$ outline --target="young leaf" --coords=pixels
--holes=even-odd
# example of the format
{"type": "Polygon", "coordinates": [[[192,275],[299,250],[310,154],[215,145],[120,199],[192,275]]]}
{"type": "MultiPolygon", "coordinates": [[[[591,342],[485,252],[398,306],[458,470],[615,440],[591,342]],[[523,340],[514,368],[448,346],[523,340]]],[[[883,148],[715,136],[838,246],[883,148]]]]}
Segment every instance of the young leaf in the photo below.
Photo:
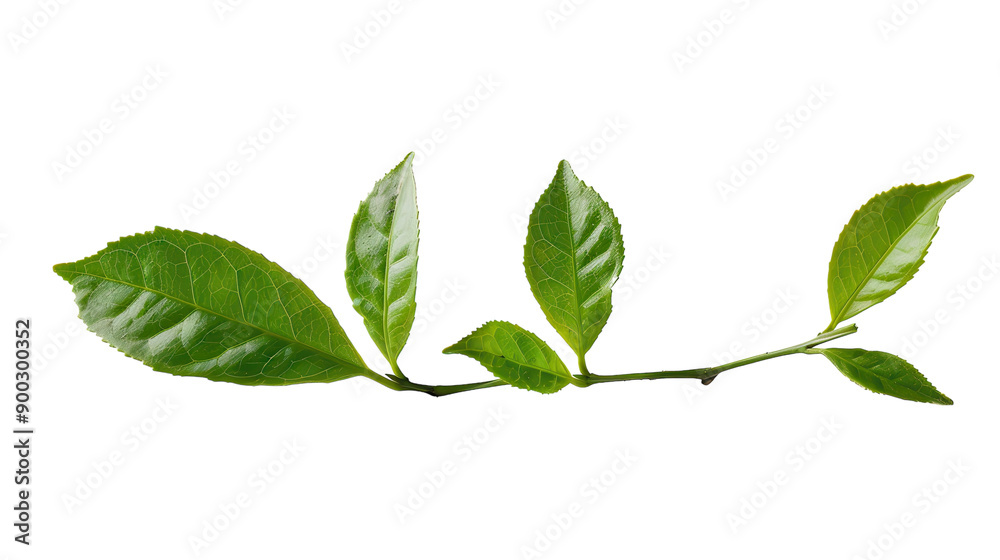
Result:
{"type": "Polygon", "coordinates": [[[567,385],[572,377],[568,369],[556,353],[543,341],[532,333],[514,324],[502,321],[490,321],[457,343],[444,350],[444,354],[461,354],[477,360],[498,378],[515,387],[543,393],[555,393],[567,385]]]}
{"type": "Polygon", "coordinates": [[[532,291],[548,320],[579,357],[581,369],[585,369],[584,357],[604,327],[612,310],[611,291],[623,267],[624,249],[619,223],[608,204],[591,188],[578,179],[567,161],[562,161],[552,182],[540,198],[530,216],[524,255],[525,270],[532,291]]]}
{"type": "Polygon", "coordinates": [[[954,404],[952,400],[940,392],[915,368],[903,359],[888,353],[858,349],[821,348],[810,351],[810,353],[822,353],[847,377],[859,385],[872,391],[906,400],[946,405],[954,404]]]}
{"type": "Polygon", "coordinates": [[[156,227],[155,231],[123,238],[94,255],[76,262],[56,265],[53,270],[73,286],[82,321],[109,344],[158,371],[246,385],[283,385],[311,382],[332,382],[355,376],[368,370],[329,308],[299,280],[264,257],[240,245],[215,236],[156,227]]]}
{"type": "Polygon", "coordinates": [[[841,322],[888,298],[910,280],[921,265],[938,227],[938,215],[945,202],[973,179],[973,175],[965,175],[955,179],[929,185],[904,185],[879,194],[855,212],[835,244],[829,268],[828,291],[832,320],[826,331],[833,330],[841,322]]]}
{"type": "Polygon", "coordinates": [[[352,223],[347,249],[347,287],[355,308],[362,317],[370,335],[397,375],[401,375],[397,365],[397,358],[409,335],[416,311],[415,297],[417,274],[418,222],[415,185],[412,166],[414,154],[410,153],[400,164],[377,183],[367,198],[361,203],[352,223]]]}

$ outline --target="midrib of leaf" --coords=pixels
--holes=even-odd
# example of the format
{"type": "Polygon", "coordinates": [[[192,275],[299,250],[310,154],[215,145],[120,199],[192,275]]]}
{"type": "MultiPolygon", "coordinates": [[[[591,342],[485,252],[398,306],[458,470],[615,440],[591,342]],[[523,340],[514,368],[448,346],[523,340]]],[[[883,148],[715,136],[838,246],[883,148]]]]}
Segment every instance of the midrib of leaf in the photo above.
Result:
{"type": "MultiPolygon", "coordinates": [[[[565,375],[556,371],[541,367],[537,365],[524,363],[506,356],[505,354],[501,352],[500,357],[505,360],[521,367],[532,369],[551,374],[557,377],[557,378],[566,379],[565,375]]],[[[477,352],[484,354],[493,355],[489,352],[484,350],[474,350],[477,352]]]]}
{"type": "Polygon", "coordinates": [[[395,188],[396,192],[393,203],[393,210],[388,229],[386,252],[386,263],[383,278],[383,294],[382,325],[383,339],[385,343],[388,356],[393,370],[396,370],[396,359],[394,353],[394,349],[389,337],[389,300],[390,288],[389,280],[391,265],[393,238],[393,230],[396,223],[397,209],[402,182],[402,178],[397,181],[395,188]]]}
{"type": "MultiPolygon", "coordinates": [[[[328,350],[324,350],[303,342],[288,338],[278,333],[271,332],[260,327],[203,307],[194,302],[188,302],[163,292],[143,286],[139,286],[132,283],[86,272],[70,271],[75,274],[86,276],[131,287],[140,290],[149,292],[184,305],[192,306],[196,310],[228,320],[250,328],[266,335],[275,337],[290,344],[297,345],[317,352],[336,362],[343,364],[351,368],[359,368],[371,371],[358,355],[360,365],[349,362],[332,354],[328,350]]],[[[242,308],[242,299],[238,297],[242,308]]]]}
{"type": "Polygon", "coordinates": [[[570,194],[567,186],[567,182],[564,177],[563,188],[565,194],[564,199],[566,205],[565,212],[569,234],[570,254],[572,265],[572,277],[574,297],[576,304],[574,311],[577,327],[577,340],[579,348],[579,360],[581,369],[585,369],[585,365],[584,356],[586,351],[584,348],[585,344],[582,323],[582,318],[580,296],[577,275],[578,277],[577,259],[575,239],[573,228],[573,222],[571,213],[570,194]]]}
{"type": "MultiPolygon", "coordinates": [[[[847,310],[851,307],[862,290],[873,277],[876,272],[895,248],[921,220],[933,210],[938,209],[947,201],[947,197],[944,200],[930,207],[908,226],[899,237],[891,243],[889,247],[866,275],[863,280],[857,287],[842,307],[840,311],[824,332],[829,332],[835,328],[838,324],[844,320],[844,316],[847,310]]],[[[926,250],[921,253],[926,254],[926,250]]]]}

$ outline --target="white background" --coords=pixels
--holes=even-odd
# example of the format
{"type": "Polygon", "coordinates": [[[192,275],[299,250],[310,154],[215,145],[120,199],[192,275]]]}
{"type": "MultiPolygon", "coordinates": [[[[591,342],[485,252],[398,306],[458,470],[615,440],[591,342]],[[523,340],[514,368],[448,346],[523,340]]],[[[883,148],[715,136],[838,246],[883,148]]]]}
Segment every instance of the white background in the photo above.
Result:
{"type": "MultiPolygon", "coordinates": [[[[871,541],[882,542],[884,558],[983,557],[995,548],[998,493],[996,319],[999,290],[981,263],[998,256],[997,124],[1000,75],[996,21],[1000,7],[984,1],[708,2],[564,2],[561,21],[558,2],[401,1],[385,25],[387,2],[248,2],[222,15],[212,2],[70,2],[48,19],[34,0],[7,0],[1,9],[0,163],[4,346],[17,317],[31,316],[38,358],[33,391],[33,546],[12,543],[13,453],[4,453],[4,549],[11,558],[194,558],[192,542],[243,491],[252,501],[200,554],[206,558],[523,558],[550,531],[545,558],[874,558],[871,541]],[[251,388],[155,373],[81,330],[71,291],[50,266],[92,254],[114,239],[159,225],[209,232],[238,241],[297,273],[330,305],[368,362],[384,365],[345,293],[343,249],[353,212],[376,180],[412,150],[430,151],[416,169],[421,220],[419,319],[400,364],[413,378],[455,384],[490,378],[478,363],[439,352],[488,319],[511,320],[541,335],[571,364],[576,361],[533,301],[521,265],[527,213],[563,158],[610,203],[621,222],[627,251],[612,318],[587,358],[597,374],[711,365],[735,342],[745,356],[808,340],[829,322],[825,285],[830,249],[851,213],[871,196],[900,182],[931,182],[973,172],[978,178],[948,204],[925,266],[900,293],[857,318],[862,332],[837,343],[904,354],[957,404],[951,408],[905,402],[863,391],[818,356],[794,356],[727,373],[706,389],[692,381],[630,382],[544,396],[504,387],[438,399],[392,392],[369,382],[251,388]],[[779,148],[725,198],[718,186],[770,137],[779,148]],[[397,508],[448,460],[458,469],[401,523],[397,508]],[[261,492],[253,477],[293,441],[305,449],[261,492]],[[113,127],[76,167],[55,170],[104,118],[113,127]],[[242,170],[221,190],[205,186],[234,158],[242,170]],[[250,161],[240,145],[258,133],[271,142],[250,161]],[[620,471],[596,498],[590,481],[614,465],[620,471]],[[295,116],[278,133],[261,132],[282,109],[295,116]],[[582,512],[565,531],[552,524],[576,503],[582,512]],[[886,530],[909,512],[916,523],[892,536],[886,530]],[[121,436],[135,427],[151,432],[137,446],[121,436]],[[97,470],[115,452],[124,460],[107,476],[97,470]],[[507,416],[500,428],[487,433],[491,411],[507,416]],[[100,484],[73,508],[66,499],[87,494],[86,480],[100,484]],[[154,421],[158,400],[177,408],[154,421]],[[143,98],[125,112],[121,95],[143,98]],[[765,497],[775,475],[787,482],[765,497]],[[45,23],[34,34],[22,17],[45,23]],[[637,458],[625,469],[616,452],[637,458]],[[465,437],[486,440],[472,451],[465,437]],[[913,497],[930,488],[935,501],[913,497]]],[[[4,422],[13,427],[11,375],[0,390],[4,422]]]]}

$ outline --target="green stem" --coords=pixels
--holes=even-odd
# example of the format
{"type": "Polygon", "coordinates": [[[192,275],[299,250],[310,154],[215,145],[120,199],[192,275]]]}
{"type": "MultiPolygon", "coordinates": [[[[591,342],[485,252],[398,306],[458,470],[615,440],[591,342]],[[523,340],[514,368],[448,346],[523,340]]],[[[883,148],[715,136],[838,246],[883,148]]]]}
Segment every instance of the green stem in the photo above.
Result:
{"type": "Polygon", "coordinates": [[[807,342],[780,350],[766,353],[756,356],[739,360],[725,364],[716,368],[720,372],[777,357],[804,352],[820,344],[855,333],[859,329],[853,324],[833,331],[824,332],[807,342]]]}
{"type": "Polygon", "coordinates": [[[506,385],[508,384],[500,379],[488,381],[468,384],[436,386],[433,387],[434,392],[432,394],[435,396],[444,396],[473,390],[506,385]]]}
{"type": "MultiPolygon", "coordinates": [[[[765,353],[713,367],[683,370],[610,375],[600,375],[587,372],[583,375],[573,377],[570,382],[574,385],[584,387],[593,384],[620,381],[676,378],[699,379],[706,385],[722,372],[759,362],[787,355],[805,353],[819,345],[858,332],[855,324],[831,331],[821,333],[809,341],[780,350],[765,353]]],[[[497,380],[455,385],[426,385],[412,382],[405,378],[394,376],[385,376],[369,370],[362,375],[395,391],[415,391],[437,397],[493,387],[508,385],[503,380],[497,380]]],[[[585,367],[580,368],[585,371],[585,367]]]]}
{"type": "Polygon", "coordinates": [[[390,360],[390,366],[392,370],[394,376],[403,380],[407,380],[407,377],[403,374],[401,370],[398,366],[395,360],[390,360]]]}
{"type": "Polygon", "coordinates": [[[639,380],[649,380],[675,378],[702,379],[713,377],[719,373],[713,368],[700,368],[696,369],[671,371],[607,375],[592,374],[587,378],[588,384],[592,384],[618,381],[639,380]]]}
{"type": "Polygon", "coordinates": [[[700,379],[706,385],[722,372],[755,363],[783,356],[805,352],[816,346],[857,332],[857,326],[853,324],[830,332],[822,333],[809,341],[777,351],[773,351],[727,363],[719,366],[687,370],[611,375],[603,375],[591,374],[587,379],[589,384],[617,381],[638,380],[649,380],[669,378],[689,378],[700,379]]]}
{"type": "Polygon", "coordinates": [[[370,370],[362,375],[382,385],[396,391],[415,391],[437,397],[491,387],[506,385],[503,380],[494,380],[474,383],[454,385],[426,385],[412,382],[407,379],[393,376],[387,377],[370,370]]]}

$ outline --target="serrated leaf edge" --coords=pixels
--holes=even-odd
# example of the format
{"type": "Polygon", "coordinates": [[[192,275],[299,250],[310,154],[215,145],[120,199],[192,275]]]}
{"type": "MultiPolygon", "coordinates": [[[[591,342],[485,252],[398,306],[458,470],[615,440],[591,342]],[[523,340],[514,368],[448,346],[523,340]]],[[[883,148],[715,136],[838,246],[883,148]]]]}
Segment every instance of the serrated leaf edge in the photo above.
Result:
{"type": "MultiPolygon", "coordinates": [[[[66,268],[96,256],[105,251],[114,250],[114,247],[128,240],[154,234],[160,231],[171,231],[194,235],[200,238],[215,238],[223,240],[251,253],[255,253],[278,266],[291,276],[295,276],[259,252],[252,250],[237,242],[219,236],[187,230],[179,230],[155,225],[153,230],[121,237],[116,241],[108,242],[106,247],[92,254],[72,262],[59,263],[52,267],[54,272],[71,285],[75,296],[76,288],[63,273],[87,276],[153,293],[186,306],[190,306],[204,313],[214,315],[264,333],[275,338],[313,350],[331,360],[352,368],[370,371],[345,332],[345,337],[359,363],[351,363],[323,349],[265,330],[258,326],[225,316],[196,304],[156,290],[115,279],[95,275],[66,268]]],[[[82,317],[82,311],[78,306],[77,318],[81,320],[88,331],[94,333],[107,345],[124,355],[145,365],[154,371],[187,378],[201,378],[215,382],[225,382],[247,386],[260,386],[264,384],[250,384],[211,378],[207,376],[185,375],[163,370],[138,357],[132,355],[117,346],[95,331],[82,317]]],[[[308,294],[322,302],[304,282],[296,277],[308,294]]],[[[357,373],[340,379],[341,380],[362,374],[362,370],[357,373]]]]}
{"type": "MultiPolygon", "coordinates": [[[[476,333],[489,325],[494,323],[505,324],[518,328],[533,337],[556,356],[566,369],[567,374],[547,369],[531,364],[524,364],[503,356],[504,359],[522,367],[537,369],[551,374],[559,378],[567,380],[567,384],[573,380],[573,377],[566,365],[551,346],[531,331],[515,323],[502,320],[491,320],[484,323],[472,331],[457,342],[446,348],[442,351],[443,354],[456,355],[462,355],[473,359],[489,371],[489,369],[475,358],[464,354],[462,350],[456,349],[457,346],[476,333]]],[[[530,392],[544,394],[553,394],[540,391],[510,385],[515,388],[526,390],[530,392]]],[[[491,371],[489,372],[499,379],[496,374],[491,371]]]]}
{"type": "MultiPolygon", "coordinates": [[[[868,350],[857,348],[817,348],[806,351],[810,354],[821,354],[845,377],[860,387],[874,394],[891,397],[911,402],[917,402],[929,404],[948,405],[953,405],[954,401],[935,387],[929,379],[914,366],[902,358],[885,352],[868,350]],[[940,396],[944,400],[938,401],[920,401],[911,399],[907,399],[876,391],[862,384],[845,374],[837,365],[827,352],[831,350],[857,350],[865,352],[888,354],[895,357],[911,367],[916,374],[920,376],[927,386],[940,396]]],[[[912,392],[912,389],[906,389],[912,392]]]]}
{"type": "MultiPolygon", "coordinates": [[[[844,240],[852,223],[867,206],[877,199],[894,191],[905,188],[921,187],[927,189],[938,187],[948,183],[954,183],[953,190],[943,198],[938,206],[937,213],[941,210],[946,202],[974,179],[973,175],[967,174],[947,181],[941,181],[924,185],[909,183],[890,188],[872,197],[854,212],[842,230],[834,245],[833,253],[844,240]]],[[[910,224],[868,272],[863,280],[848,297],[839,313],[835,314],[831,302],[831,322],[827,330],[831,330],[844,321],[859,314],[846,315],[846,311],[852,306],[860,292],[871,280],[875,273],[901,240],[906,236],[922,217],[927,215],[934,208],[932,207],[910,224]]],[[[935,219],[935,230],[927,246],[922,252],[920,257],[910,269],[902,282],[890,289],[883,300],[887,299],[896,293],[912,279],[918,271],[929,251],[930,246],[939,229],[935,219]]],[[[834,262],[831,254],[831,268],[834,262]]]]}
{"type": "MultiPolygon", "coordinates": [[[[412,327],[412,318],[410,321],[411,325],[400,344],[399,348],[390,348],[390,337],[388,329],[389,289],[389,273],[392,263],[388,262],[388,258],[392,251],[392,229],[395,223],[395,206],[390,221],[386,252],[387,260],[384,274],[382,279],[383,289],[382,324],[382,337],[384,348],[373,340],[380,351],[389,362],[394,372],[398,373],[397,360],[410,336],[412,327]]],[[[384,175],[381,180],[376,181],[376,185],[405,166],[410,163],[410,174],[413,175],[412,164],[416,153],[410,152],[402,161],[384,175]]],[[[369,191],[368,195],[360,201],[352,223],[348,239],[354,238],[362,208],[368,203],[373,191],[369,191]]],[[[368,331],[368,319],[363,315],[355,304],[352,296],[352,306],[361,318],[368,331]]],[[[413,205],[418,208],[416,212],[417,230],[417,240],[416,244],[419,248],[419,208],[415,199],[413,205]]],[[[397,195],[402,184],[400,180],[395,187],[397,195]]],[[[419,262],[419,251],[414,260],[416,266],[419,262]]],[[[414,283],[416,284],[417,274],[415,271],[414,276],[414,283]]],[[[349,293],[351,284],[348,277],[349,293]]],[[[414,187],[414,199],[416,196],[416,191],[414,187]]],[[[344,276],[348,274],[347,269],[344,276]]]]}
{"type": "MultiPolygon", "coordinates": [[[[604,204],[612,218],[613,230],[621,241],[622,261],[609,288],[613,292],[613,288],[619,279],[622,271],[626,251],[620,223],[611,206],[600,194],[577,175],[567,160],[561,160],[557,169],[556,179],[568,172],[578,181],[583,188],[591,191],[604,204]]],[[[582,369],[585,355],[590,348],[583,349],[584,330],[582,326],[582,318],[579,312],[582,304],[579,300],[579,292],[577,284],[576,249],[571,239],[573,262],[573,269],[574,297],[576,301],[575,316],[577,320],[577,335],[581,348],[577,355],[582,369]]],[[[549,313],[541,304],[542,298],[535,286],[529,279],[529,287],[535,299],[550,325],[562,337],[555,325],[549,313]]],[[[529,215],[529,233],[530,231],[530,217],[539,211],[545,192],[552,187],[551,182],[539,197],[529,215]]],[[[524,258],[523,262],[526,278],[528,273],[528,265],[527,261],[529,253],[527,237],[523,249],[524,258]]],[[[609,302],[608,318],[614,310],[613,296],[609,302]]],[[[570,214],[569,207],[565,213],[570,214]]],[[[606,320],[601,329],[606,325],[606,320]]]]}

